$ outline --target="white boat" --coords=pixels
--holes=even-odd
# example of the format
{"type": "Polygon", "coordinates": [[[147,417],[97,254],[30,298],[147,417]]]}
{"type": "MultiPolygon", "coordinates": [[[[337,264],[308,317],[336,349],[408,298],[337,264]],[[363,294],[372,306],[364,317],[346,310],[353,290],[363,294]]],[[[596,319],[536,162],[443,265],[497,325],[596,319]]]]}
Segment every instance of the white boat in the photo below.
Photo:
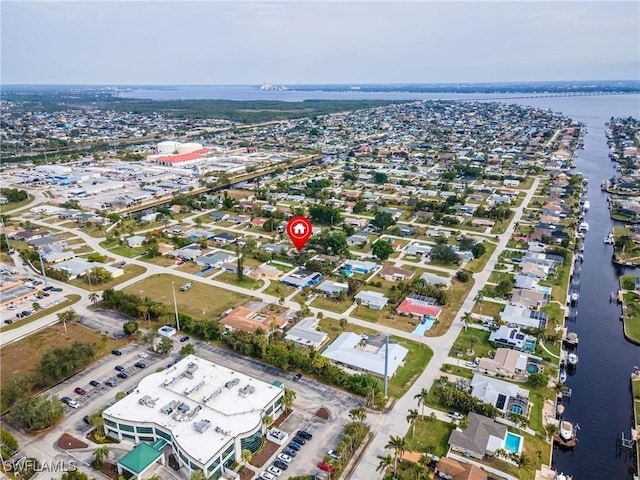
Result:
{"type": "Polygon", "coordinates": [[[569,364],[574,366],[577,365],[578,361],[578,357],[577,354],[573,353],[569,353],[567,357],[567,360],[569,364]]]}
{"type": "Polygon", "coordinates": [[[583,207],[582,207],[585,212],[589,210],[590,208],[590,202],[587,200],[586,200],[583,205],[583,207]]]}
{"type": "Polygon", "coordinates": [[[566,382],[567,378],[567,374],[565,370],[560,370],[559,379],[560,383],[564,384],[566,382]]]}
{"type": "Polygon", "coordinates": [[[579,224],[578,230],[584,232],[588,232],[589,230],[589,225],[587,222],[583,222],[579,224]]]}
{"type": "Polygon", "coordinates": [[[570,299],[571,297],[571,303],[575,303],[577,302],[579,297],[578,293],[572,293],[570,299]]]}
{"type": "Polygon", "coordinates": [[[566,441],[570,441],[573,437],[574,431],[573,425],[569,422],[564,420],[560,422],[559,430],[559,434],[562,439],[566,441]]]}

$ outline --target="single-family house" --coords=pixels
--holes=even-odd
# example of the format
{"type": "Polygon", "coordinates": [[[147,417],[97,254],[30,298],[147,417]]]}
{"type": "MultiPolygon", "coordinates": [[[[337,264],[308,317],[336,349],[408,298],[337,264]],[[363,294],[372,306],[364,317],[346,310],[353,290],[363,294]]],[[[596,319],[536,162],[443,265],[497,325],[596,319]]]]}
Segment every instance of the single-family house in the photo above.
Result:
{"type": "Polygon", "coordinates": [[[521,305],[506,304],[500,315],[501,319],[509,326],[518,326],[526,328],[532,328],[536,329],[541,328],[545,328],[548,317],[547,313],[536,310],[531,310],[521,305]]]}
{"type": "Polygon", "coordinates": [[[536,289],[540,280],[539,278],[533,276],[529,276],[522,274],[516,274],[514,277],[514,285],[516,289],[531,290],[536,289]]]}
{"type": "Polygon", "coordinates": [[[132,236],[125,239],[124,240],[128,247],[132,248],[136,248],[142,246],[146,239],[146,237],[137,235],[138,236],[132,236]]]}
{"type": "Polygon", "coordinates": [[[289,249],[291,247],[285,244],[277,244],[268,243],[261,245],[260,249],[267,253],[279,253],[277,254],[286,253],[289,249]]]}
{"type": "Polygon", "coordinates": [[[377,274],[388,281],[405,280],[411,279],[415,275],[414,271],[402,268],[388,265],[382,268],[382,270],[377,274]]]}
{"type": "Polygon", "coordinates": [[[359,300],[361,304],[375,310],[381,310],[385,307],[388,302],[388,298],[383,295],[382,293],[370,291],[364,291],[364,290],[357,293],[354,297],[355,300],[359,300]]]}
{"type": "Polygon", "coordinates": [[[357,260],[347,260],[342,266],[342,270],[347,271],[363,274],[367,274],[373,272],[378,266],[378,264],[374,262],[357,260]]]}
{"type": "Polygon", "coordinates": [[[171,255],[176,258],[180,258],[187,261],[193,261],[203,253],[198,243],[193,243],[179,249],[171,251],[171,255]]]}
{"type": "Polygon", "coordinates": [[[347,244],[350,246],[365,244],[368,242],[368,238],[366,234],[367,233],[357,233],[348,237],[347,238],[347,244]]]}
{"type": "Polygon", "coordinates": [[[536,341],[535,337],[526,334],[521,331],[519,327],[510,327],[503,325],[496,330],[491,332],[489,338],[489,342],[493,343],[499,346],[511,348],[520,351],[534,351],[536,341]]]}
{"type": "Polygon", "coordinates": [[[320,292],[325,296],[334,298],[338,298],[341,292],[347,293],[349,289],[348,283],[342,283],[336,282],[332,280],[325,280],[316,287],[316,290],[320,292]]]}
{"type": "Polygon", "coordinates": [[[271,280],[277,280],[282,273],[278,268],[264,264],[262,264],[256,268],[249,274],[252,278],[257,279],[263,279],[263,278],[271,280]]]}
{"type": "Polygon", "coordinates": [[[483,357],[478,360],[477,372],[485,375],[511,378],[517,375],[527,375],[527,367],[528,355],[518,351],[507,348],[497,348],[493,358],[489,358],[483,357]]]}
{"type": "Polygon", "coordinates": [[[419,278],[423,279],[426,285],[434,285],[438,286],[439,285],[445,288],[449,288],[452,283],[451,277],[443,277],[428,272],[424,272],[419,278]]]}
{"type": "Polygon", "coordinates": [[[212,252],[202,255],[195,259],[195,263],[203,267],[208,268],[220,268],[222,264],[226,262],[230,262],[235,259],[235,256],[231,254],[226,252],[212,252]]]}
{"type": "Polygon", "coordinates": [[[423,297],[412,294],[405,298],[398,306],[396,310],[398,314],[408,315],[421,321],[429,319],[434,320],[438,319],[442,311],[440,307],[436,306],[436,300],[429,297],[423,297]]]}
{"type": "Polygon", "coordinates": [[[229,214],[224,212],[218,211],[214,211],[209,214],[209,216],[215,221],[223,221],[228,219],[229,218],[229,214]]]}
{"type": "Polygon", "coordinates": [[[503,414],[510,413],[514,413],[526,416],[528,412],[529,396],[528,390],[523,389],[517,385],[509,382],[478,374],[475,374],[470,383],[472,396],[484,402],[494,406],[503,414]]]}
{"type": "Polygon", "coordinates": [[[222,232],[214,234],[212,238],[215,242],[225,244],[232,244],[236,242],[237,238],[233,235],[227,232],[222,232]]]}
{"type": "Polygon", "coordinates": [[[470,411],[467,418],[468,427],[463,430],[459,429],[454,429],[451,433],[448,441],[451,451],[465,457],[470,457],[479,459],[483,459],[485,455],[494,456],[497,451],[502,448],[504,442],[508,431],[506,426],[496,422],[492,419],[470,411]]]}
{"type": "Polygon", "coordinates": [[[328,339],[328,334],[319,330],[319,321],[314,317],[309,317],[301,320],[287,331],[285,338],[285,340],[289,340],[301,346],[309,348],[313,347],[318,351],[328,339]]]}
{"type": "Polygon", "coordinates": [[[300,289],[313,286],[321,282],[322,276],[319,272],[315,272],[301,268],[297,268],[284,276],[281,280],[284,284],[300,289]]]}
{"type": "Polygon", "coordinates": [[[280,316],[268,315],[243,306],[238,306],[220,319],[221,323],[233,330],[240,330],[250,332],[254,332],[261,328],[265,333],[269,333],[275,329],[281,328],[288,323],[286,318],[280,316]]]}
{"type": "Polygon", "coordinates": [[[405,252],[410,255],[416,255],[420,256],[425,255],[429,255],[432,249],[432,245],[425,243],[416,242],[412,242],[405,247],[405,252]]]}
{"type": "Polygon", "coordinates": [[[521,305],[531,309],[538,309],[549,304],[550,295],[540,291],[519,289],[514,289],[511,294],[510,303],[517,305],[521,305]]]}

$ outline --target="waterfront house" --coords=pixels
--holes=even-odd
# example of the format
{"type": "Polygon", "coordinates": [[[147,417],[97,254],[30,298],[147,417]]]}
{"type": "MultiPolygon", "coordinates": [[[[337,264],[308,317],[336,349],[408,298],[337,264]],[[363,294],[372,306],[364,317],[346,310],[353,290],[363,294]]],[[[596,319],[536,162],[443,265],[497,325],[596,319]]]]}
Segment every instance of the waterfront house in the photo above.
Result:
{"type": "Polygon", "coordinates": [[[494,456],[497,450],[501,448],[508,431],[506,426],[499,424],[492,419],[470,411],[467,418],[468,427],[463,430],[459,429],[454,429],[451,433],[448,442],[452,452],[467,457],[482,459],[487,455],[494,456]]]}
{"type": "Polygon", "coordinates": [[[489,342],[497,345],[514,349],[520,351],[534,351],[536,340],[533,336],[522,333],[519,327],[510,327],[503,325],[496,330],[491,332],[489,338],[489,342]]]}
{"type": "Polygon", "coordinates": [[[512,383],[483,375],[475,374],[470,383],[472,396],[484,402],[494,406],[503,414],[514,413],[526,416],[528,412],[529,398],[529,392],[512,383]]]}

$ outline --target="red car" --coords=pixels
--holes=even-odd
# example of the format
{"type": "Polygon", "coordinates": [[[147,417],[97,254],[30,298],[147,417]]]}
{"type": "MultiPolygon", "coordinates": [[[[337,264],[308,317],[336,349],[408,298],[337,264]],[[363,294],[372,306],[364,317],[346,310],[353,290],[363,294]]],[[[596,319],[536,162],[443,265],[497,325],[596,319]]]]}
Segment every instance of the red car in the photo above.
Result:
{"type": "Polygon", "coordinates": [[[85,395],[86,393],[87,392],[83,389],[79,387],[76,387],[74,391],[76,393],[80,395],[85,395]]]}
{"type": "Polygon", "coordinates": [[[317,466],[322,470],[326,471],[330,473],[333,473],[335,469],[334,468],[334,467],[325,463],[321,461],[320,461],[317,466]]]}

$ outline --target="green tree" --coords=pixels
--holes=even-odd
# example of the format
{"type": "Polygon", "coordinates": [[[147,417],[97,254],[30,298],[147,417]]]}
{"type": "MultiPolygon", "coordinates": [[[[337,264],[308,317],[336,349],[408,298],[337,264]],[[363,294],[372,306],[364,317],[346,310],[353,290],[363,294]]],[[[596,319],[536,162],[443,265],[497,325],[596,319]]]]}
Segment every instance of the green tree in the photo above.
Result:
{"type": "Polygon", "coordinates": [[[388,454],[384,456],[378,456],[378,457],[380,461],[376,469],[377,472],[381,472],[386,474],[389,468],[393,463],[393,458],[391,454],[388,454]]]}
{"type": "Polygon", "coordinates": [[[430,253],[431,259],[444,264],[459,264],[461,260],[458,254],[454,252],[450,246],[443,244],[436,244],[432,249],[430,253]]]}
{"type": "Polygon", "coordinates": [[[429,390],[425,388],[422,388],[420,392],[414,396],[414,399],[418,400],[418,406],[423,408],[422,409],[421,416],[424,417],[424,409],[425,405],[428,400],[429,396],[429,390]]]}
{"type": "Polygon", "coordinates": [[[251,451],[247,449],[243,449],[241,452],[241,459],[244,466],[246,467],[249,462],[251,462],[253,455],[251,451]]]}
{"type": "Polygon", "coordinates": [[[121,400],[127,396],[126,392],[122,391],[115,393],[115,399],[116,401],[120,401],[121,400]]]}
{"type": "Polygon", "coordinates": [[[378,259],[383,261],[388,259],[390,255],[394,253],[393,247],[391,243],[385,240],[379,240],[372,245],[372,252],[378,259]]]}
{"type": "Polygon", "coordinates": [[[285,389],[283,400],[283,406],[284,406],[286,410],[290,410],[297,395],[295,391],[290,389],[285,389]]]}
{"type": "Polygon", "coordinates": [[[97,303],[98,299],[98,295],[96,292],[92,292],[88,295],[88,299],[95,305],[97,303]]]}
{"type": "Polygon", "coordinates": [[[195,470],[191,473],[190,480],[206,480],[206,477],[203,471],[199,469],[195,470]]]}
{"type": "MultiPolygon", "coordinates": [[[[61,480],[89,480],[89,476],[85,473],[84,473],[79,470],[69,470],[71,471],[64,472],[61,477],[61,480]]],[[[94,480],[96,479],[91,479],[94,480]]]]}
{"type": "Polygon", "coordinates": [[[541,372],[537,372],[530,375],[528,381],[529,385],[534,388],[539,388],[546,387],[550,378],[545,374],[541,372]]]}
{"type": "Polygon", "coordinates": [[[375,183],[380,184],[387,183],[388,179],[388,175],[386,173],[380,172],[375,172],[374,177],[374,179],[375,183]]]}
{"type": "Polygon", "coordinates": [[[18,400],[14,405],[8,415],[8,421],[17,428],[22,428],[29,431],[34,430],[39,430],[50,427],[63,416],[63,405],[57,396],[42,395],[26,399],[18,400]]]}
{"type": "Polygon", "coordinates": [[[406,442],[404,438],[399,436],[395,436],[391,435],[389,440],[385,447],[385,448],[394,450],[394,475],[397,471],[397,464],[398,458],[402,456],[402,455],[406,450],[407,446],[406,442]]]}
{"type": "Polygon", "coordinates": [[[371,222],[372,225],[378,228],[383,231],[392,226],[396,224],[396,221],[394,217],[391,213],[379,211],[375,213],[374,219],[371,222]]]}
{"type": "Polygon", "coordinates": [[[139,329],[139,325],[138,322],[134,321],[128,321],[130,322],[125,322],[123,325],[123,330],[126,336],[127,335],[132,335],[136,333],[139,329]]]}
{"type": "Polygon", "coordinates": [[[162,337],[156,348],[157,352],[163,355],[167,355],[168,354],[173,350],[174,346],[173,342],[170,338],[166,337],[162,337]]]}
{"type": "Polygon", "coordinates": [[[180,356],[185,357],[192,354],[195,354],[195,347],[190,343],[188,344],[183,346],[180,350],[180,356]]]}
{"type": "Polygon", "coordinates": [[[367,416],[367,411],[365,407],[356,407],[358,408],[351,409],[349,412],[349,417],[354,421],[361,424],[366,420],[367,416]]]}
{"type": "Polygon", "coordinates": [[[58,320],[63,322],[63,325],[66,333],[67,330],[66,323],[69,322],[73,321],[76,317],[77,316],[76,312],[72,309],[69,309],[62,312],[58,312],[57,314],[58,320]]]}
{"type": "Polygon", "coordinates": [[[461,320],[464,324],[465,332],[467,331],[467,328],[470,323],[472,323],[472,316],[471,312],[466,311],[462,316],[461,320]]]}
{"type": "Polygon", "coordinates": [[[415,428],[417,420],[419,416],[418,411],[417,409],[409,409],[409,412],[406,418],[407,422],[409,422],[410,425],[412,429],[412,438],[415,438],[415,428]]]}
{"type": "Polygon", "coordinates": [[[10,458],[18,449],[19,445],[17,441],[11,433],[1,428],[0,429],[0,439],[1,443],[0,446],[0,450],[2,453],[2,458],[10,458]]]}
{"type": "Polygon", "coordinates": [[[94,467],[99,470],[104,467],[104,461],[109,457],[110,453],[108,447],[102,446],[97,449],[93,454],[95,458],[94,463],[94,467]]]}

